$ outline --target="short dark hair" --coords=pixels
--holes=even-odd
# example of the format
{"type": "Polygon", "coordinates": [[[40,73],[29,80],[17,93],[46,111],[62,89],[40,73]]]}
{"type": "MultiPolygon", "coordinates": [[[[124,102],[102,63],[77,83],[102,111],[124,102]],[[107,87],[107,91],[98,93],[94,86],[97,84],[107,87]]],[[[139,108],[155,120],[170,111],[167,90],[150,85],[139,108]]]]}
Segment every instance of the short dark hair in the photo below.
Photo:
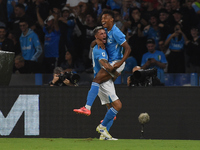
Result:
{"type": "Polygon", "coordinates": [[[60,74],[62,71],[63,73],[63,71],[62,67],[55,67],[53,73],[56,74],[60,74]]]}
{"type": "Polygon", "coordinates": [[[6,30],[6,27],[2,26],[0,26],[0,29],[2,29],[6,30]]]}
{"type": "Polygon", "coordinates": [[[18,7],[24,10],[25,12],[25,6],[23,4],[19,3],[14,7],[18,7]]]}
{"type": "Polygon", "coordinates": [[[94,35],[96,35],[97,34],[99,30],[104,29],[103,26],[97,26],[93,31],[94,35]]]}
{"type": "Polygon", "coordinates": [[[19,22],[20,23],[24,22],[28,24],[28,21],[26,19],[22,18],[21,18],[19,22]]]}
{"type": "Polygon", "coordinates": [[[148,38],[146,44],[155,44],[155,40],[153,38],[149,38],[149,40],[148,38]]]}
{"type": "Polygon", "coordinates": [[[107,10],[103,11],[102,15],[106,14],[110,15],[114,20],[114,16],[115,16],[113,11],[111,10],[107,10]]]}

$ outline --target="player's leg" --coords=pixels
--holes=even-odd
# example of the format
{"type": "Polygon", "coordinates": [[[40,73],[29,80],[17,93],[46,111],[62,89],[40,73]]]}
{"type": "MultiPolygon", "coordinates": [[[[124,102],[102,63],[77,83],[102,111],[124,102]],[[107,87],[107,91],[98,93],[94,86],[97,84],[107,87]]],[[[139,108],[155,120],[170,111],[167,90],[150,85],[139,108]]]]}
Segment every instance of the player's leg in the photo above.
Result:
{"type": "MultiPolygon", "coordinates": [[[[93,83],[100,84],[105,82],[111,79],[112,79],[113,75],[109,73],[104,69],[102,68],[97,74],[95,78],[93,79],[93,83]]],[[[90,110],[93,103],[96,98],[98,93],[97,90],[94,90],[95,87],[91,86],[91,88],[89,92],[88,91],[87,101],[85,107],[90,110]]],[[[123,70],[125,66],[125,63],[123,63],[116,71],[120,74],[123,70]]],[[[115,61],[110,64],[113,65],[118,61],[115,61]]]]}
{"type": "MultiPolygon", "coordinates": [[[[99,88],[99,84],[103,83],[103,82],[107,81],[112,78],[112,75],[107,72],[107,71],[102,68],[97,74],[93,81],[90,89],[88,93],[86,105],[85,106],[80,108],[81,109],[74,109],[73,111],[77,113],[82,114],[89,116],[91,113],[91,107],[98,94],[99,88]]],[[[116,71],[119,73],[121,73],[123,70],[125,66],[125,63],[123,63],[116,71]]],[[[110,64],[113,65],[118,61],[115,61],[110,64]]]]}
{"type": "Polygon", "coordinates": [[[116,94],[113,81],[111,80],[110,80],[106,82],[102,84],[101,83],[102,91],[107,92],[108,92],[109,98],[109,99],[112,103],[111,104],[115,103],[114,104],[113,107],[110,108],[107,112],[104,118],[102,123],[96,128],[97,131],[102,134],[106,137],[108,138],[112,138],[112,137],[109,133],[106,128],[109,122],[113,120],[116,116],[119,110],[121,109],[122,105],[119,99],[116,94]]]}
{"type": "MultiPolygon", "coordinates": [[[[106,105],[108,111],[112,106],[110,103],[111,101],[106,90],[104,92],[104,88],[103,90],[101,85],[102,85],[101,83],[98,95],[100,99],[102,105],[106,105]]],[[[105,137],[102,133],[99,138],[101,140],[119,140],[115,138],[109,138],[105,137]]],[[[106,127],[107,131],[108,132],[113,123],[113,121],[116,119],[114,119],[112,120],[108,123],[106,127]]],[[[118,99],[118,97],[115,98],[118,99]]],[[[101,123],[103,121],[102,119],[101,123]]]]}
{"type": "Polygon", "coordinates": [[[77,113],[82,114],[89,116],[91,113],[91,107],[93,104],[93,103],[97,96],[99,91],[99,86],[102,81],[105,81],[109,80],[109,79],[113,77],[107,72],[103,69],[101,69],[97,74],[93,81],[90,89],[87,96],[87,101],[85,106],[80,108],[81,109],[74,109],[73,111],[77,113]],[[101,79],[102,77],[102,80],[101,79]]]}

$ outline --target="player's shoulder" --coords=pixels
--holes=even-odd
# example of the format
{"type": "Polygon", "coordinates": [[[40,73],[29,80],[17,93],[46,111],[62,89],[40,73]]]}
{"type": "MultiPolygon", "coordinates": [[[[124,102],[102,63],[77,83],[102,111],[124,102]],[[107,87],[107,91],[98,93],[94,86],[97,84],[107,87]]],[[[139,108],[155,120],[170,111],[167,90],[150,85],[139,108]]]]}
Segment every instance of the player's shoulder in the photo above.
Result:
{"type": "Polygon", "coordinates": [[[100,47],[97,46],[99,45],[95,45],[95,47],[93,49],[93,53],[99,53],[107,51],[105,50],[100,47]]]}
{"type": "Polygon", "coordinates": [[[113,34],[116,34],[120,32],[121,33],[123,32],[114,24],[113,28],[112,31],[113,29],[113,34]]]}

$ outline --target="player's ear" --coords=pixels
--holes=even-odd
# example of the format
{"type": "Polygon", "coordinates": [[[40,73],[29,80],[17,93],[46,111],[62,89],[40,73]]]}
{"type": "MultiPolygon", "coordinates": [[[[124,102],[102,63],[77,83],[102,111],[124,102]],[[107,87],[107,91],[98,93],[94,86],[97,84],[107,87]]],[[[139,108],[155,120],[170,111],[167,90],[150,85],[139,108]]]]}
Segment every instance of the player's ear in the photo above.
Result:
{"type": "Polygon", "coordinates": [[[111,18],[111,21],[114,22],[114,18],[111,18]]]}

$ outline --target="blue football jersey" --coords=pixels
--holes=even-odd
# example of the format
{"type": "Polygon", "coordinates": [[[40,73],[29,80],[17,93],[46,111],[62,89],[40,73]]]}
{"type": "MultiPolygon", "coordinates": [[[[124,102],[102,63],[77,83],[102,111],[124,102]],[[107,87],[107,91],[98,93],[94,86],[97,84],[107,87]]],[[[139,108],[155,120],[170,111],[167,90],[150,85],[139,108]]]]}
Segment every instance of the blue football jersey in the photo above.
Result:
{"type": "Polygon", "coordinates": [[[108,60],[108,56],[106,50],[104,50],[100,48],[98,48],[97,44],[93,49],[92,56],[93,66],[94,74],[94,78],[96,75],[102,67],[101,68],[101,63],[100,65],[99,60],[104,59],[108,60]]]}
{"type": "Polygon", "coordinates": [[[111,62],[115,60],[121,60],[123,56],[123,47],[121,46],[126,40],[125,36],[115,24],[109,32],[108,33],[107,29],[105,29],[107,34],[107,39],[106,50],[109,57],[108,61],[111,62]]]}

